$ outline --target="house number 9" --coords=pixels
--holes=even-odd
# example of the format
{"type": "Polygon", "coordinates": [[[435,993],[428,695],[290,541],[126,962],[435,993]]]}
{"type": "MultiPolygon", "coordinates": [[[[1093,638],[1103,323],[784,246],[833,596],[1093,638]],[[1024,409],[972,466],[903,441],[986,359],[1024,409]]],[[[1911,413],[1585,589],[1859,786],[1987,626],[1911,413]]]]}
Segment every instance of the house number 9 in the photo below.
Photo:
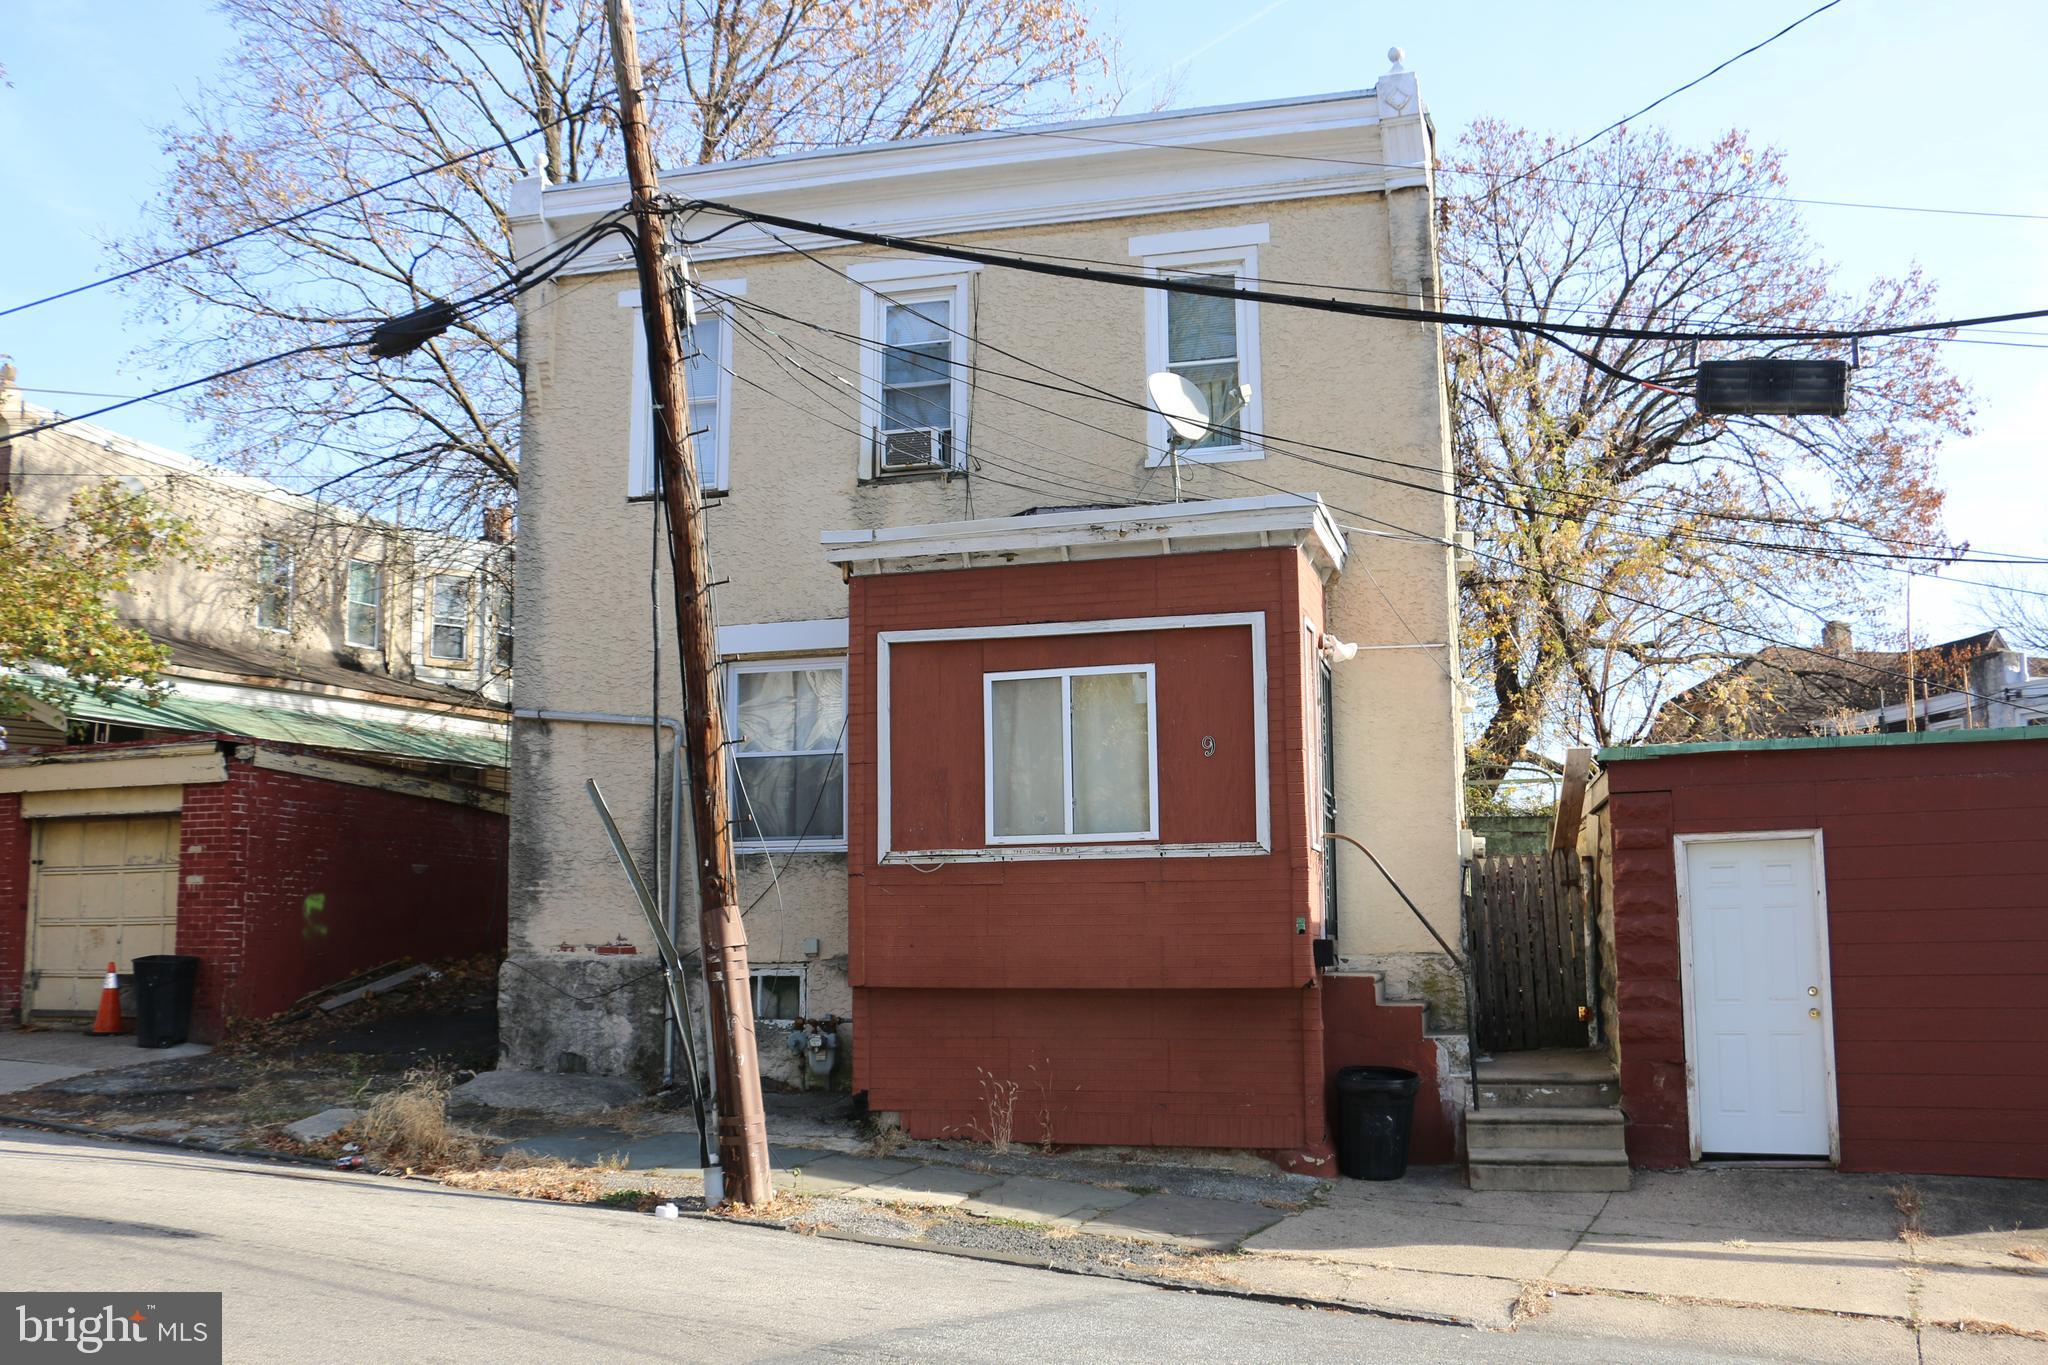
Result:
{"type": "Polygon", "coordinates": [[[1213,758],[1216,751],[1216,741],[1214,737],[1205,735],[1202,739],[1201,746],[1205,758],[1213,758]]]}

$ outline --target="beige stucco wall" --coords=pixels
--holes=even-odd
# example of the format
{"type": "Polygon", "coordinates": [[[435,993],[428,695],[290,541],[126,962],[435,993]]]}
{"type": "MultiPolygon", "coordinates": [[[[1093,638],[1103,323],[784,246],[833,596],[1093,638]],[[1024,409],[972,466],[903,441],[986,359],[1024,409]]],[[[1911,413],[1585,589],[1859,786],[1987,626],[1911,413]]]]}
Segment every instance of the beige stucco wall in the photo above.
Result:
{"type": "MultiPolygon", "coordinates": [[[[982,463],[979,477],[857,485],[856,401],[830,381],[860,375],[856,344],[759,313],[745,313],[734,349],[730,492],[708,513],[720,625],[845,616],[846,588],[819,551],[819,531],[1007,515],[1035,505],[1171,500],[1171,472],[1144,466],[1144,413],[983,375],[971,400],[969,449],[982,463]],[[779,332],[822,381],[805,388],[769,356],[761,330],[779,332]]],[[[564,277],[525,295],[521,351],[527,376],[518,596],[522,607],[520,706],[643,714],[649,707],[649,598],[651,506],[625,498],[635,313],[617,301],[636,281],[618,273],[564,277]]],[[[1339,827],[1368,842],[1452,941],[1458,935],[1460,739],[1452,654],[1436,646],[1455,640],[1452,556],[1441,545],[1353,533],[1351,564],[1331,594],[1329,629],[1364,648],[1336,671],[1339,827]]],[[[1449,537],[1449,500],[1434,492],[1448,463],[1442,360],[1435,328],[1265,307],[1259,317],[1263,427],[1271,437],[1381,456],[1386,466],[1340,454],[1283,455],[1184,472],[1188,499],[1316,491],[1344,523],[1449,537]]],[[[1137,234],[1266,223],[1257,269],[1266,280],[1338,283],[1383,292],[1356,297],[1422,302],[1434,294],[1429,192],[1421,188],[948,236],[960,241],[1134,266],[1127,240],[1137,234]]],[[[643,937],[590,821],[572,818],[585,777],[597,775],[648,845],[646,732],[614,763],[592,740],[568,762],[527,723],[515,727],[513,904],[515,952],[643,937]]],[[[1142,397],[1146,368],[1144,292],[988,268],[974,278],[978,364],[1034,374],[998,348],[1117,394],[1142,397]]],[[[810,986],[813,1011],[844,1009],[846,937],[843,856],[798,853],[747,919],[756,963],[790,962],[804,937],[823,941],[810,986]]],[[[746,304],[849,333],[860,331],[859,287],[798,255],[705,262],[707,283],[744,279],[746,304]]],[[[1430,938],[1360,858],[1340,855],[1341,955],[1353,959],[1435,948],[1430,938]]],[[[766,859],[746,858],[739,872],[749,902],[769,886],[766,859]]],[[[664,661],[676,658],[667,596],[656,609],[664,661]]],[[[864,248],[821,251],[834,266],[889,254],[864,248]]],[[[663,664],[664,710],[674,703],[675,670],[663,664]]]]}
{"type": "Polygon", "coordinates": [[[193,523],[207,562],[171,561],[144,575],[117,602],[123,620],[156,633],[227,649],[259,660],[343,663],[363,672],[365,690],[374,691],[379,677],[450,683],[503,700],[510,692],[510,674],[493,660],[488,586],[510,576],[504,547],[376,524],[340,510],[267,490],[258,481],[216,472],[85,423],[13,439],[9,436],[57,416],[0,385],[0,438],[10,450],[9,488],[19,507],[48,522],[62,521],[72,495],[110,478],[149,496],[164,510],[193,523]],[[425,581],[443,572],[474,580],[468,660],[452,665],[426,658],[423,638],[425,581]],[[384,612],[377,648],[348,645],[345,634],[346,570],[351,559],[375,560],[385,565],[384,612]],[[256,623],[256,565],[260,544],[271,538],[293,549],[295,581],[288,631],[262,629],[256,623]]]}

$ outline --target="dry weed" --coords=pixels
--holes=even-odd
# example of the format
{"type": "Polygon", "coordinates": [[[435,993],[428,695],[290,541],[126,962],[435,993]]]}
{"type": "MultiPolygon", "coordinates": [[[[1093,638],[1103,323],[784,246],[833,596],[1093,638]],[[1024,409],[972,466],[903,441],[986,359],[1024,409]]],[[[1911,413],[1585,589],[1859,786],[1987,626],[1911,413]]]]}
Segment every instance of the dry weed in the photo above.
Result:
{"type": "Polygon", "coordinates": [[[453,1082],[448,1073],[431,1067],[408,1071],[398,1087],[377,1097],[349,1129],[370,1158],[385,1166],[426,1173],[472,1169],[480,1164],[483,1154],[481,1136],[451,1124],[446,1116],[446,1101],[453,1082]]]}
{"type": "Polygon", "coordinates": [[[1555,1289],[1546,1282],[1538,1281],[1522,1282],[1510,1319],[1516,1325],[1548,1314],[1552,1307],[1551,1301],[1555,1296],[1555,1289]]]}
{"type": "Polygon", "coordinates": [[[1890,1188],[1889,1193],[1901,1218],[1900,1239],[1910,1245],[1916,1245],[1925,1239],[1926,1235],[1922,1223],[1923,1206],[1920,1194],[1916,1187],[1910,1184],[1902,1184],[1890,1188]]]}
{"type": "Polygon", "coordinates": [[[2019,1244],[2010,1248],[2008,1254],[2018,1259],[2034,1264],[2048,1264],[2048,1250],[2036,1245],[2028,1244],[2019,1244]]]}
{"type": "Polygon", "coordinates": [[[608,1193],[604,1176],[625,1166],[618,1158],[606,1158],[592,1166],[580,1166],[558,1160],[540,1160],[513,1153],[497,1168],[442,1171],[441,1182],[454,1188],[512,1194],[522,1197],[572,1203],[594,1203],[608,1193]]]}

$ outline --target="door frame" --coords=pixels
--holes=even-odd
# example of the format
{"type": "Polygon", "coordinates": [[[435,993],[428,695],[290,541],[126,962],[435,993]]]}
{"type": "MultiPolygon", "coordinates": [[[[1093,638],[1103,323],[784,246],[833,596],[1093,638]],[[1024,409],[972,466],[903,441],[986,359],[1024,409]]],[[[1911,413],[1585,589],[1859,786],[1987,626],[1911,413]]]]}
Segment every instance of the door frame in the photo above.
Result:
{"type": "Polygon", "coordinates": [[[1693,844],[1777,840],[1807,840],[1811,851],[1814,923],[1817,931],[1822,1033],[1822,1062],[1829,1165],[1839,1166],[1841,1158],[1838,1089],[1836,1072],[1833,991],[1823,833],[1819,828],[1678,834],[1674,837],[1675,881],[1680,960],[1689,1152],[1691,1161],[1700,1161],[1702,1148],[1693,950],[1692,946],[1688,847],[1693,844]]]}

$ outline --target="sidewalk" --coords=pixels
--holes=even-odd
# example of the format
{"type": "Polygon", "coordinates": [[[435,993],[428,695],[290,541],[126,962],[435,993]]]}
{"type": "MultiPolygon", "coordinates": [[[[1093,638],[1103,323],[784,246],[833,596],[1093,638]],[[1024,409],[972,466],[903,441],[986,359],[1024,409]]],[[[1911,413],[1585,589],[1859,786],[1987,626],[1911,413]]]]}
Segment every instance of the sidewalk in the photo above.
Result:
{"type": "Polygon", "coordinates": [[[51,1081],[204,1055],[212,1049],[189,1042],[162,1049],[139,1049],[132,1033],[106,1036],[90,1035],[82,1025],[76,1028],[0,1029],[0,1096],[13,1095],[51,1081]]]}
{"type": "MultiPolygon", "coordinates": [[[[2048,1362],[2048,1184],[1949,1177],[1858,1176],[1808,1169],[1714,1168],[1672,1173],[1636,1172],[1631,1190],[1607,1195],[1471,1192],[1456,1168],[1414,1169],[1401,1182],[1371,1183],[1061,1155],[918,1143],[884,1156],[779,1144],[771,1149],[778,1189],[815,1201],[792,1225],[868,1232],[951,1247],[995,1244],[963,1235],[965,1222],[1017,1233],[1002,1246],[1055,1263],[1103,1238],[1162,1251],[1128,1263],[1148,1273],[1504,1331],[1657,1337],[1778,1358],[1886,1362],[2048,1362]]],[[[640,1136],[603,1124],[510,1140],[508,1147],[576,1160],[623,1157],[620,1187],[689,1190],[699,1178],[694,1132],[640,1136]]]]}

